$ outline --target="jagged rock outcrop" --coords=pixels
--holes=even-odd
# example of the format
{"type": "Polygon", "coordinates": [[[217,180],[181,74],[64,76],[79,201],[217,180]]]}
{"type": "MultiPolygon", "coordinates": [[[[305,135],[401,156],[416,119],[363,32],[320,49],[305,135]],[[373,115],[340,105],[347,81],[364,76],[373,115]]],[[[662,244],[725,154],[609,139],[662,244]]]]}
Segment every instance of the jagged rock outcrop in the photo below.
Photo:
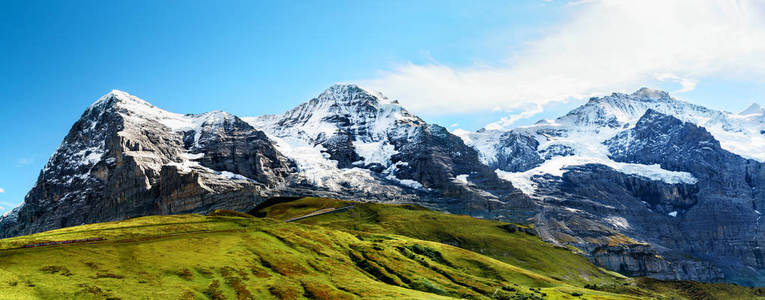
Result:
{"type": "MultiPolygon", "coordinates": [[[[544,161],[538,152],[539,142],[535,139],[529,136],[511,132],[503,134],[500,138],[500,143],[497,145],[497,149],[500,149],[497,154],[496,163],[491,167],[510,172],[516,172],[528,170],[538,166],[544,161]]],[[[546,153],[553,153],[549,151],[546,153]]]]}
{"type": "Polygon", "coordinates": [[[698,195],[698,186],[694,184],[671,184],[658,180],[651,180],[641,176],[621,173],[607,166],[595,163],[581,166],[569,167],[561,177],[548,175],[536,177],[535,181],[539,187],[537,195],[543,199],[543,213],[537,219],[537,229],[551,240],[574,246],[589,254],[594,263],[633,276],[650,276],[665,279],[685,279],[707,281],[721,280],[725,277],[721,269],[713,264],[705,261],[699,254],[695,257],[679,248],[685,233],[678,228],[678,219],[672,214],[681,208],[695,205],[698,195]]]}
{"type": "Polygon", "coordinates": [[[116,220],[144,215],[201,212],[217,207],[247,209],[255,203],[264,189],[281,183],[291,171],[291,163],[272,146],[265,135],[236,117],[220,112],[184,116],[163,111],[135,97],[119,91],[113,91],[95,102],[73,126],[59,148],[42,171],[36,184],[24,199],[24,203],[3,219],[0,227],[3,236],[26,234],[80,224],[116,220]]]}
{"type": "Polygon", "coordinates": [[[299,173],[318,186],[325,187],[339,197],[380,201],[416,202],[437,209],[446,209],[453,212],[519,220],[525,220],[532,217],[537,206],[509,183],[501,179],[487,166],[481,163],[475,150],[441,126],[429,124],[406,110],[398,102],[351,84],[339,84],[331,87],[317,97],[281,115],[273,115],[244,119],[254,126],[266,132],[276,143],[277,147],[297,162],[299,173]],[[375,186],[376,193],[368,193],[368,186],[375,186]],[[373,182],[364,178],[374,178],[373,182]]]}
{"type": "Polygon", "coordinates": [[[120,91],[113,91],[90,106],[74,126],[41,174],[36,186],[28,194],[23,204],[0,221],[0,234],[10,236],[87,223],[115,220],[145,215],[204,212],[217,208],[247,210],[267,197],[316,195],[368,201],[415,202],[435,208],[459,212],[526,219],[533,216],[534,203],[480,162],[475,151],[442,127],[428,124],[405,110],[396,102],[353,85],[336,85],[310,101],[280,116],[269,116],[246,121],[224,112],[213,112],[197,115],[181,115],[161,110],[142,100],[120,91]],[[268,135],[254,126],[267,130],[268,135]],[[526,209],[516,212],[518,206],[526,209]]]}
{"type": "Polygon", "coordinates": [[[762,162],[765,157],[756,145],[765,145],[759,132],[765,127],[765,114],[756,105],[737,115],[713,110],[674,99],[665,92],[643,88],[631,94],[614,94],[593,99],[559,118],[509,130],[481,130],[461,135],[467,143],[477,149],[483,162],[495,168],[500,177],[509,180],[537,202],[541,208],[535,220],[540,236],[553,243],[573,245],[587,253],[594,262],[626,274],[671,279],[689,279],[705,281],[732,281],[753,286],[765,282],[759,247],[761,237],[759,209],[762,203],[762,162]],[[534,163],[525,166],[499,164],[510,151],[534,163]]]}
{"type": "Polygon", "coordinates": [[[649,109],[632,130],[623,132],[606,142],[611,150],[613,160],[646,164],[659,164],[665,169],[689,172],[699,179],[695,202],[672,206],[673,215],[683,221],[673,225],[672,232],[681,233],[675,235],[675,249],[714,261],[730,278],[746,274],[750,284],[761,282],[764,275],[761,242],[764,237],[760,211],[765,200],[765,195],[762,191],[765,186],[765,174],[762,163],[741,157],[722,149],[719,142],[705,129],[670,116],[649,109]]]}

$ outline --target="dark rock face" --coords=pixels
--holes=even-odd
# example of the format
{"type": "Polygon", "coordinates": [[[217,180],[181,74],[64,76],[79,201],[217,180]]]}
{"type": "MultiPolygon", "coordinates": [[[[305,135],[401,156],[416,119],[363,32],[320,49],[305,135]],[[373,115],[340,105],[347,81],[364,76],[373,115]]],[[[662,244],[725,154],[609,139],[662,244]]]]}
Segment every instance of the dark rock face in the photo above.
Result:
{"type": "Polygon", "coordinates": [[[500,143],[497,145],[499,150],[496,159],[496,163],[490,167],[509,172],[519,172],[531,169],[540,165],[543,161],[538,152],[539,143],[535,138],[513,132],[507,132],[500,137],[500,143]]]}
{"type": "Polygon", "coordinates": [[[610,246],[606,245],[595,248],[591,253],[592,260],[599,265],[607,267],[607,268],[629,276],[645,276],[648,274],[665,274],[671,276],[671,266],[669,262],[659,257],[657,252],[647,245],[633,244],[624,244],[616,246],[610,246]]]}
{"type": "Polygon", "coordinates": [[[451,134],[443,127],[437,125],[421,126],[411,140],[401,139],[394,139],[393,143],[399,152],[392,157],[393,163],[400,162],[406,162],[398,168],[398,174],[400,178],[410,179],[420,182],[425,188],[445,188],[451,186],[452,179],[461,174],[470,174],[470,177],[486,179],[490,181],[499,181],[495,173],[488,167],[479,163],[477,152],[473,149],[465,145],[461,139],[451,134]]]}
{"type": "Polygon", "coordinates": [[[648,111],[639,121],[634,129],[624,132],[607,141],[613,159],[618,161],[660,165],[669,170],[689,172],[698,179],[692,199],[676,201],[659,201],[657,209],[663,212],[674,210],[678,221],[660,226],[645,224],[652,231],[660,231],[660,227],[671,227],[658,237],[666,241],[656,243],[711,262],[729,278],[745,284],[762,284],[765,280],[760,242],[763,238],[760,211],[764,202],[762,190],[765,185],[765,177],[762,164],[753,160],[745,159],[722,149],[719,143],[703,128],[654,111],[648,111]]]}
{"type": "Polygon", "coordinates": [[[540,151],[541,157],[545,160],[549,160],[554,157],[559,156],[568,156],[575,155],[574,149],[568,146],[562,145],[552,145],[540,151]]]}
{"type": "Polygon", "coordinates": [[[450,133],[443,127],[436,125],[420,127],[412,140],[397,139],[392,141],[399,153],[392,156],[391,160],[398,168],[396,174],[399,178],[417,181],[430,190],[436,190],[436,194],[431,193],[423,194],[423,201],[441,203],[432,206],[444,208],[452,212],[523,222],[532,217],[537,208],[536,204],[509,183],[498,178],[491,168],[481,163],[475,150],[465,145],[462,139],[450,133]],[[454,178],[462,174],[466,175],[467,184],[455,182],[454,178]]]}
{"type": "Polygon", "coordinates": [[[272,146],[265,135],[235,117],[228,117],[220,124],[200,119],[201,128],[187,132],[174,132],[162,122],[163,112],[138,99],[120,92],[112,92],[92,105],[75,124],[41,173],[35,187],[28,193],[23,204],[0,223],[0,233],[4,236],[20,235],[69,226],[155,214],[201,212],[220,207],[245,209],[257,202],[264,188],[284,180],[290,171],[290,162],[272,146]],[[188,147],[205,154],[199,162],[188,160],[188,147]],[[193,147],[183,138],[197,135],[198,145],[193,147]],[[240,177],[230,178],[223,171],[236,172],[240,177]]]}
{"type": "MultiPolygon", "coordinates": [[[[506,181],[499,179],[492,169],[480,162],[477,151],[441,126],[429,124],[406,110],[396,102],[353,85],[334,85],[317,97],[281,115],[259,117],[248,121],[270,135],[279,138],[300,140],[306,144],[322,147],[322,152],[330,159],[336,161],[341,173],[348,169],[360,168],[372,171],[368,174],[377,180],[371,184],[378,193],[384,191],[386,195],[397,194],[391,198],[380,198],[378,194],[358,190],[357,183],[342,184],[330,193],[340,198],[388,201],[405,198],[407,202],[415,202],[437,209],[444,209],[454,212],[525,221],[533,215],[537,205],[506,181]],[[455,180],[459,176],[466,177],[464,182],[455,180]]],[[[306,158],[292,157],[298,161],[306,158]]]]}
{"type": "Polygon", "coordinates": [[[219,127],[207,123],[203,125],[199,133],[192,131],[186,132],[187,141],[195,135],[199,134],[198,146],[192,146],[192,155],[200,153],[204,155],[197,161],[203,166],[214,170],[232,172],[257,181],[266,185],[272,186],[281,182],[291,174],[291,162],[278,152],[263,132],[255,129],[245,122],[234,116],[226,115],[219,127]]]}
{"type": "Polygon", "coordinates": [[[0,222],[0,234],[7,237],[80,224],[116,220],[145,215],[203,212],[218,208],[247,210],[267,197],[312,195],[371,201],[417,202],[433,208],[495,217],[527,219],[534,215],[535,204],[506,181],[500,180],[490,168],[480,163],[477,152],[442,127],[428,124],[392,102],[352,85],[338,85],[275,120],[276,128],[286,133],[277,137],[296,138],[321,151],[323,156],[318,165],[301,155],[288,159],[265,133],[239,118],[223,112],[212,112],[199,115],[179,115],[164,111],[126,93],[115,91],[101,98],[88,109],[74,126],[41,174],[36,187],[29,192],[24,204],[0,222]],[[456,180],[456,176],[465,176],[464,182],[456,180]]]}
{"type": "MultiPolygon", "coordinates": [[[[330,159],[338,162],[338,167],[343,168],[349,168],[354,166],[353,163],[362,159],[355,151],[353,144],[353,135],[347,132],[338,132],[338,134],[332,136],[320,144],[325,147],[330,159]]],[[[377,172],[382,171],[380,166],[365,166],[369,168],[377,168],[377,172]]]]}
{"type": "Polygon", "coordinates": [[[548,176],[536,178],[536,182],[542,187],[540,195],[544,197],[544,212],[537,220],[538,230],[554,240],[572,245],[588,253],[593,262],[610,269],[632,276],[648,276],[665,279],[683,279],[713,281],[725,278],[720,267],[705,261],[702,255],[695,256],[678,248],[684,238],[677,218],[669,213],[694,205],[697,200],[698,187],[694,184],[670,184],[634,175],[624,174],[604,165],[591,164],[569,168],[561,177],[548,176]]]}

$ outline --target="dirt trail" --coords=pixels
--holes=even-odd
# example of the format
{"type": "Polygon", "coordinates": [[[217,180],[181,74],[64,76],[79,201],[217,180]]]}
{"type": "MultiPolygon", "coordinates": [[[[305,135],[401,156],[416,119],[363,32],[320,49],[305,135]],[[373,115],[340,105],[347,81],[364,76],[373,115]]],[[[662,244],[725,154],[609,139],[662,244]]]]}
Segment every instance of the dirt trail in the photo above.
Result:
{"type": "Polygon", "coordinates": [[[300,220],[311,217],[327,214],[331,213],[335,213],[347,210],[352,208],[356,206],[354,205],[350,205],[345,207],[337,208],[331,208],[321,209],[305,215],[285,220],[285,222],[292,222],[300,220]]]}

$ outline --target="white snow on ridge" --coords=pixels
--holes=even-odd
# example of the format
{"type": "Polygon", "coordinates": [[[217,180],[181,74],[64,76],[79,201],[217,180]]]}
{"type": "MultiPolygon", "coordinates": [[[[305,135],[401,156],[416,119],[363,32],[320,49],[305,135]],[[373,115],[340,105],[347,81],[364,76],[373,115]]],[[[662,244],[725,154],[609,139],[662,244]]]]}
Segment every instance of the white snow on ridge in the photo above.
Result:
{"type": "MultiPolygon", "coordinates": [[[[738,114],[713,110],[673,98],[665,92],[647,88],[643,88],[632,94],[615,93],[601,98],[592,98],[588,103],[573,110],[568,114],[553,121],[546,120],[534,125],[511,129],[515,131],[534,131],[548,127],[552,124],[558,125],[558,129],[570,131],[589,131],[594,132],[611,129],[604,125],[610,121],[623,129],[634,126],[647,110],[651,109],[706,128],[720,143],[722,148],[743,157],[765,162],[765,140],[765,109],[755,104],[738,114]]],[[[492,146],[504,131],[486,131],[482,132],[457,134],[481,153],[486,163],[491,163],[497,152],[492,146]]]]}
{"type": "Polygon", "coordinates": [[[455,176],[454,182],[455,181],[464,184],[469,184],[468,178],[469,176],[469,174],[463,174],[455,176]]]}
{"type": "Polygon", "coordinates": [[[607,222],[617,229],[622,230],[632,229],[631,228],[631,227],[627,220],[625,218],[617,216],[610,216],[604,219],[607,222]]]}
{"type": "Polygon", "coordinates": [[[348,183],[355,187],[360,187],[361,182],[374,180],[368,170],[360,168],[341,169],[337,167],[337,162],[329,159],[322,144],[329,138],[341,131],[352,136],[354,149],[362,159],[353,163],[360,166],[377,163],[383,166],[385,177],[402,185],[414,188],[423,188],[417,181],[395,178],[396,165],[391,164],[391,156],[398,153],[390,142],[391,138],[404,138],[408,140],[415,134],[417,127],[425,124],[422,120],[406,111],[402,106],[377,92],[372,92],[351,84],[336,84],[324,91],[318,97],[280,115],[270,115],[242,119],[252,126],[265,132],[281,153],[295,161],[300,172],[307,180],[314,184],[338,190],[348,183]]]}
{"type": "Polygon", "coordinates": [[[312,146],[302,139],[294,137],[286,137],[282,138],[269,135],[269,137],[280,152],[286,156],[292,158],[295,162],[302,177],[310,183],[314,185],[324,187],[333,191],[340,191],[346,186],[351,186],[362,191],[371,192],[370,188],[375,180],[367,169],[355,168],[341,169],[337,167],[337,161],[329,159],[327,154],[323,153],[324,148],[320,145],[312,146]]]}
{"type": "Polygon", "coordinates": [[[479,159],[486,165],[490,165],[496,162],[497,156],[499,151],[496,147],[500,140],[501,135],[505,133],[505,131],[497,130],[484,130],[480,132],[473,133],[458,129],[451,133],[461,138],[465,144],[477,150],[479,155],[479,159]]]}
{"type": "Polygon", "coordinates": [[[539,166],[523,172],[514,173],[496,170],[499,177],[509,181],[528,195],[534,193],[535,185],[531,178],[536,175],[549,174],[555,176],[562,176],[567,167],[589,164],[600,164],[608,166],[622,173],[641,176],[653,180],[658,180],[670,183],[685,183],[692,184],[698,182],[690,173],[665,170],[658,165],[649,165],[615,162],[608,157],[609,152],[607,146],[601,143],[627,128],[598,128],[593,126],[575,127],[553,122],[549,122],[541,126],[537,125],[519,128],[515,130],[534,136],[540,144],[538,151],[541,152],[554,145],[562,145],[572,148],[576,154],[569,156],[556,156],[544,162],[539,166]],[[561,136],[552,136],[544,134],[536,134],[536,130],[543,126],[547,129],[567,128],[566,134],[561,136]]]}
{"type": "Polygon", "coordinates": [[[599,159],[590,157],[568,156],[563,157],[555,157],[546,161],[537,167],[523,172],[507,172],[497,169],[495,171],[499,177],[510,182],[516,187],[526,194],[530,195],[534,192],[536,185],[532,179],[533,176],[549,174],[560,177],[566,172],[565,168],[572,166],[577,166],[589,164],[600,164],[605,165],[625,174],[641,176],[650,180],[661,181],[672,184],[677,184],[681,183],[690,184],[695,184],[698,180],[688,172],[679,172],[662,169],[659,165],[649,165],[615,162],[608,159],[599,159]]]}
{"type": "Polygon", "coordinates": [[[173,132],[182,132],[195,131],[197,142],[203,128],[208,125],[214,130],[222,125],[226,120],[230,121],[234,116],[228,113],[220,111],[213,111],[195,115],[193,114],[180,114],[167,111],[159,108],[137,97],[122,91],[115,90],[102,97],[90,106],[92,108],[102,106],[104,102],[113,97],[117,98],[116,106],[120,115],[129,123],[139,125],[154,121],[166,126],[173,132]]]}
{"type": "MultiPolygon", "coordinates": [[[[155,127],[157,123],[167,127],[171,131],[179,134],[194,131],[194,144],[190,151],[199,147],[199,141],[203,131],[215,131],[222,127],[225,122],[231,122],[235,116],[221,111],[213,111],[197,115],[172,113],[154,106],[148,102],[122,91],[113,90],[93,103],[88,109],[102,109],[110,99],[117,98],[113,104],[118,114],[123,118],[126,123],[133,124],[125,128],[139,128],[148,124],[155,127]]],[[[187,173],[194,169],[225,179],[233,180],[256,181],[241,175],[228,172],[220,172],[202,166],[194,160],[200,159],[205,155],[201,153],[193,154],[189,152],[178,153],[178,157],[181,161],[164,162],[152,151],[126,151],[126,154],[138,158],[144,167],[160,170],[163,165],[170,165],[175,166],[182,172],[187,173]]],[[[87,153],[83,158],[84,163],[94,164],[101,160],[105,151],[102,146],[98,149],[87,149],[80,152],[87,153]]],[[[135,133],[124,130],[118,133],[128,138],[135,133]]],[[[95,129],[96,124],[90,126],[95,129]]]]}
{"type": "MultiPolygon", "coordinates": [[[[588,103],[555,120],[544,120],[533,125],[514,128],[510,131],[536,139],[539,144],[537,151],[540,155],[550,149],[565,147],[574,153],[569,156],[554,156],[546,160],[539,166],[523,172],[507,172],[500,170],[495,171],[500,177],[511,182],[526,194],[532,194],[536,188],[531,178],[536,175],[550,174],[556,176],[561,176],[567,167],[588,164],[600,164],[608,166],[622,173],[641,176],[653,180],[659,180],[669,183],[685,183],[692,184],[698,181],[690,173],[665,170],[657,165],[650,165],[619,163],[609,159],[608,147],[602,143],[623,131],[631,129],[649,108],[654,110],[677,117],[682,120],[705,125],[708,130],[720,140],[726,150],[748,157],[765,159],[765,152],[758,149],[765,149],[765,135],[754,132],[763,124],[754,124],[753,119],[765,120],[762,116],[750,115],[744,117],[716,111],[670,98],[665,92],[644,88],[630,95],[615,93],[609,96],[591,99],[588,103]],[[748,120],[749,126],[740,125],[742,119],[748,120]]],[[[509,131],[495,130],[481,130],[472,133],[454,132],[468,145],[473,147],[478,151],[483,162],[489,165],[496,163],[497,154],[505,149],[499,149],[501,136],[509,131]]]]}
{"type": "Polygon", "coordinates": [[[356,150],[357,154],[363,158],[363,161],[358,161],[364,165],[378,163],[384,166],[390,165],[390,157],[398,152],[394,148],[394,146],[385,141],[369,142],[353,141],[353,145],[356,150]]]}

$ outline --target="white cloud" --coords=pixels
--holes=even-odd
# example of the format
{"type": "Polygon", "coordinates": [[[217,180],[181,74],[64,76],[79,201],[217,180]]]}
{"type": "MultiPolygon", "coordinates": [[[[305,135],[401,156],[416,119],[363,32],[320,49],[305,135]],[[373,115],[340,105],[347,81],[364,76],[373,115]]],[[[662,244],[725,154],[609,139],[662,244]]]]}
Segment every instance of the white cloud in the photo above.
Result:
{"type": "Polygon", "coordinates": [[[0,193],[5,193],[5,190],[2,188],[0,188],[0,193]]]}
{"type": "Polygon", "coordinates": [[[495,67],[479,66],[456,68],[437,63],[425,64],[404,64],[361,83],[400,101],[415,112],[455,114],[498,110],[517,113],[500,122],[503,127],[522,117],[527,117],[545,104],[610,93],[614,91],[631,92],[642,86],[653,86],[662,81],[674,82],[682,87],[676,92],[690,91],[705,78],[760,80],[765,73],[765,2],[747,1],[678,1],[651,0],[647,1],[578,1],[566,7],[572,15],[567,20],[545,31],[542,38],[530,42],[518,52],[508,53],[506,61],[495,67]]]}
{"type": "Polygon", "coordinates": [[[567,4],[567,5],[572,6],[587,4],[592,3],[596,0],[578,0],[576,1],[569,1],[567,4]]]}
{"type": "Polygon", "coordinates": [[[17,160],[17,166],[24,166],[29,165],[34,162],[32,158],[21,158],[17,160]]]}
{"type": "Polygon", "coordinates": [[[543,111],[542,105],[536,104],[533,108],[525,109],[518,113],[512,114],[506,117],[502,117],[499,121],[493,122],[485,126],[485,128],[491,130],[495,130],[509,127],[511,125],[517,121],[523,119],[531,117],[543,111]]]}

